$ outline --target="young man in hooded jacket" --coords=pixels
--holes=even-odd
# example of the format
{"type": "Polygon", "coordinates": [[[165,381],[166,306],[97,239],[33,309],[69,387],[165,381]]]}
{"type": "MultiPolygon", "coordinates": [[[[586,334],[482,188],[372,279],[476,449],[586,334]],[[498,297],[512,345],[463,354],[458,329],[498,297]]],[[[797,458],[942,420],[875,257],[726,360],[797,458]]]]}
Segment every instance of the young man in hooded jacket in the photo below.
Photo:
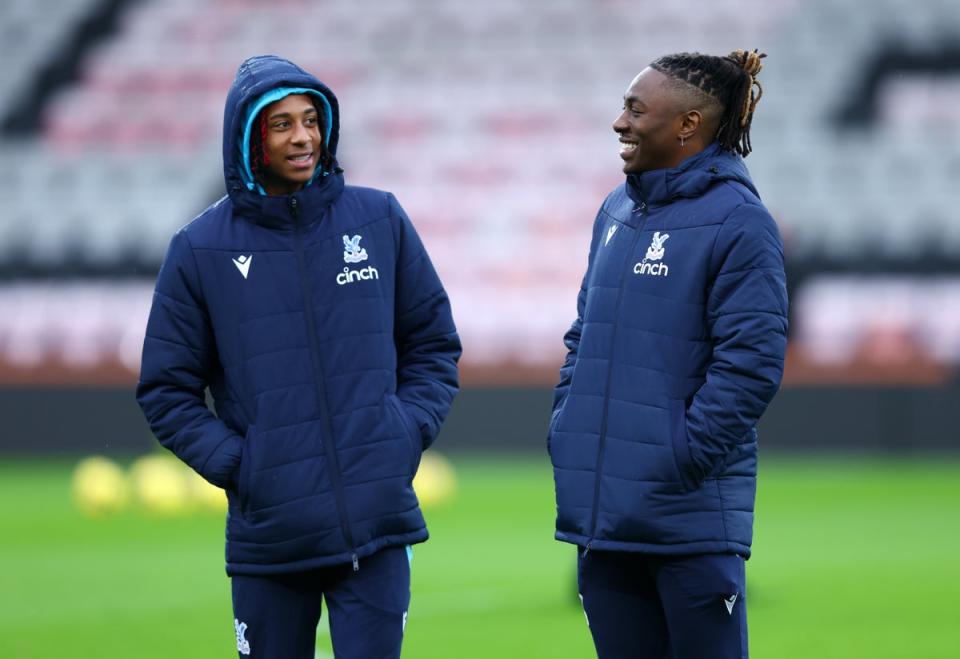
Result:
{"type": "Polygon", "coordinates": [[[779,387],[784,363],[787,309],[782,244],[775,223],[759,199],[741,158],[750,152],[749,128],[759,94],[754,94],[762,55],[738,50],[725,58],[685,53],[659,58],[635,78],[624,97],[623,111],[612,127],[619,136],[627,181],[608,196],[596,218],[587,269],[578,299],[577,318],[564,338],[568,351],[557,388],[548,438],[556,482],[557,538],[577,545],[580,594],[598,655],[603,658],[741,659],[747,657],[744,560],[750,556],[757,463],[757,422],[779,387]]]}
{"type": "Polygon", "coordinates": [[[158,440],[210,482],[227,490],[226,568],[232,582],[235,633],[240,657],[312,658],[322,597],[327,604],[337,657],[399,657],[409,598],[409,546],[429,537],[412,485],[422,451],[434,440],[456,392],[460,346],[446,293],[409,219],[390,193],[345,185],[335,157],[339,134],[339,108],[335,95],[315,77],[279,57],[261,56],[243,62],[226,99],[223,156],[227,195],[175,234],[159,275],[145,339],[137,398],[158,440]],[[205,406],[205,389],[209,388],[216,413],[205,406]]]}

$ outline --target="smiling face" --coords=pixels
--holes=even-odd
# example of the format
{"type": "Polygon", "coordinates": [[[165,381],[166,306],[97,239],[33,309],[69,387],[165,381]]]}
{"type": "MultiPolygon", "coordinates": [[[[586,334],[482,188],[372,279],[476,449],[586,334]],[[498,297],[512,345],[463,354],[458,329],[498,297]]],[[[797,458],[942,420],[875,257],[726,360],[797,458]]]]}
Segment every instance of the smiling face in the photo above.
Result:
{"type": "Polygon", "coordinates": [[[323,146],[321,137],[319,116],[315,107],[308,96],[296,93],[269,105],[262,111],[266,119],[266,132],[264,143],[267,164],[262,174],[264,188],[270,195],[290,194],[299,190],[310,181],[319,162],[323,146]]]}
{"type": "Polygon", "coordinates": [[[648,66],[632,82],[624,97],[623,111],[613,124],[613,129],[620,137],[620,155],[624,162],[623,171],[628,174],[675,167],[694,152],[688,147],[685,151],[680,138],[688,139],[690,112],[678,106],[676,96],[665,83],[668,77],[648,66]]]}

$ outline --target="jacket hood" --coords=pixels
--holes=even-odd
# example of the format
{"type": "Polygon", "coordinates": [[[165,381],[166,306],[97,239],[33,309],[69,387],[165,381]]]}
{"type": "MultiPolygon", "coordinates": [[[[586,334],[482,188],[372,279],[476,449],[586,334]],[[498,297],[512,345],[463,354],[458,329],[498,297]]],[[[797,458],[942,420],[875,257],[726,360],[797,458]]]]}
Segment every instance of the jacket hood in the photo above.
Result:
{"type": "Polygon", "coordinates": [[[732,181],[742,184],[759,197],[743,160],[739,155],[724,150],[715,142],[701,152],[686,159],[677,168],[656,170],[628,175],[626,188],[631,199],[638,203],[658,204],[667,203],[677,198],[693,198],[701,196],[713,184],[724,181],[732,181]]]}
{"type": "Polygon", "coordinates": [[[250,124],[260,110],[268,104],[293,93],[307,93],[317,97],[322,101],[319,105],[327,111],[326,123],[325,148],[335,158],[339,137],[339,108],[337,98],[328,87],[294,63],[274,55],[251,57],[241,64],[226,99],[223,126],[223,160],[225,183],[228,195],[235,200],[248,194],[261,194],[250,173],[248,158],[250,124]]]}

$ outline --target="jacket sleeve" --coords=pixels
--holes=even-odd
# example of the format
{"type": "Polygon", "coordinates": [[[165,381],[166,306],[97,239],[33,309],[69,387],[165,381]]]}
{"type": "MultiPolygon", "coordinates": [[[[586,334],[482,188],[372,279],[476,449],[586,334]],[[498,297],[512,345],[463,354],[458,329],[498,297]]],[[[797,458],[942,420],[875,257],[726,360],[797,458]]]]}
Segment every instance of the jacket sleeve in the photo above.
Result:
{"type": "Polygon", "coordinates": [[[205,405],[205,392],[211,371],[218,363],[212,330],[199,289],[199,276],[188,236],[181,230],[173,238],[158,277],[144,341],[140,375],[136,396],[153,432],[161,444],[213,484],[222,487],[230,486],[241,455],[243,440],[205,405]]]}
{"type": "Polygon", "coordinates": [[[583,277],[577,299],[577,315],[571,326],[564,335],[563,340],[568,352],[560,369],[559,383],[555,386],[551,419],[551,425],[565,401],[571,385],[573,373],[577,360],[586,302],[588,285],[595,253],[598,242],[598,237],[602,232],[603,220],[606,216],[601,210],[595,220],[591,244],[588,255],[587,269],[583,277]]]}
{"type": "Polygon", "coordinates": [[[459,389],[457,363],[461,353],[461,345],[453,319],[449,299],[424,247],[410,220],[395,198],[389,194],[390,212],[398,223],[398,251],[396,283],[394,338],[397,351],[397,396],[420,429],[424,450],[433,443],[459,389]]]}
{"type": "Polygon", "coordinates": [[[707,292],[707,326],[713,350],[704,383],[694,396],[685,416],[687,437],[693,473],[683,474],[691,490],[716,469],[737,444],[754,439],[755,426],[779,388],[785,360],[787,321],[787,302],[782,241],[773,218],[760,205],[744,205],[735,210],[720,228],[713,256],[716,275],[707,292]]]}

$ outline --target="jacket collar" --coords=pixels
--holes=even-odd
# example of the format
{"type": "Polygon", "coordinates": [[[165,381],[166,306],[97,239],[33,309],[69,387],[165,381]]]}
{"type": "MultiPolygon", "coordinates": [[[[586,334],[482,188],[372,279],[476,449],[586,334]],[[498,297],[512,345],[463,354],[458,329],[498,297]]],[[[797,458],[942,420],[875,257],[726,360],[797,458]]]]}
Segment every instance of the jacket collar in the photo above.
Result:
{"type": "Polygon", "coordinates": [[[232,196],[236,215],[256,224],[270,228],[284,230],[293,230],[295,225],[294,215],[291,209],[291,199],[296,199],[297,215],[302,225],[309,226],[319,221],[327,210],[342,194],[344,187],[343,171],[338,167],[334,172],[316,181],[312,184],[290,195],[264,195],[244,189],[234,190],[232,196]]]}
{"type": "Polygon", "coordinates": [[[666,204],[676,198],[684,197],[689,198],[701,196],[716,180],[731,179],[741,180],[753,187],[738,155],[723,152],[718,143],[714,142],[702,151],[682,161],[677,168],[653,170],[627,176],[626,191],[635,203],[645,203],[649,205],[666,204]]]}

